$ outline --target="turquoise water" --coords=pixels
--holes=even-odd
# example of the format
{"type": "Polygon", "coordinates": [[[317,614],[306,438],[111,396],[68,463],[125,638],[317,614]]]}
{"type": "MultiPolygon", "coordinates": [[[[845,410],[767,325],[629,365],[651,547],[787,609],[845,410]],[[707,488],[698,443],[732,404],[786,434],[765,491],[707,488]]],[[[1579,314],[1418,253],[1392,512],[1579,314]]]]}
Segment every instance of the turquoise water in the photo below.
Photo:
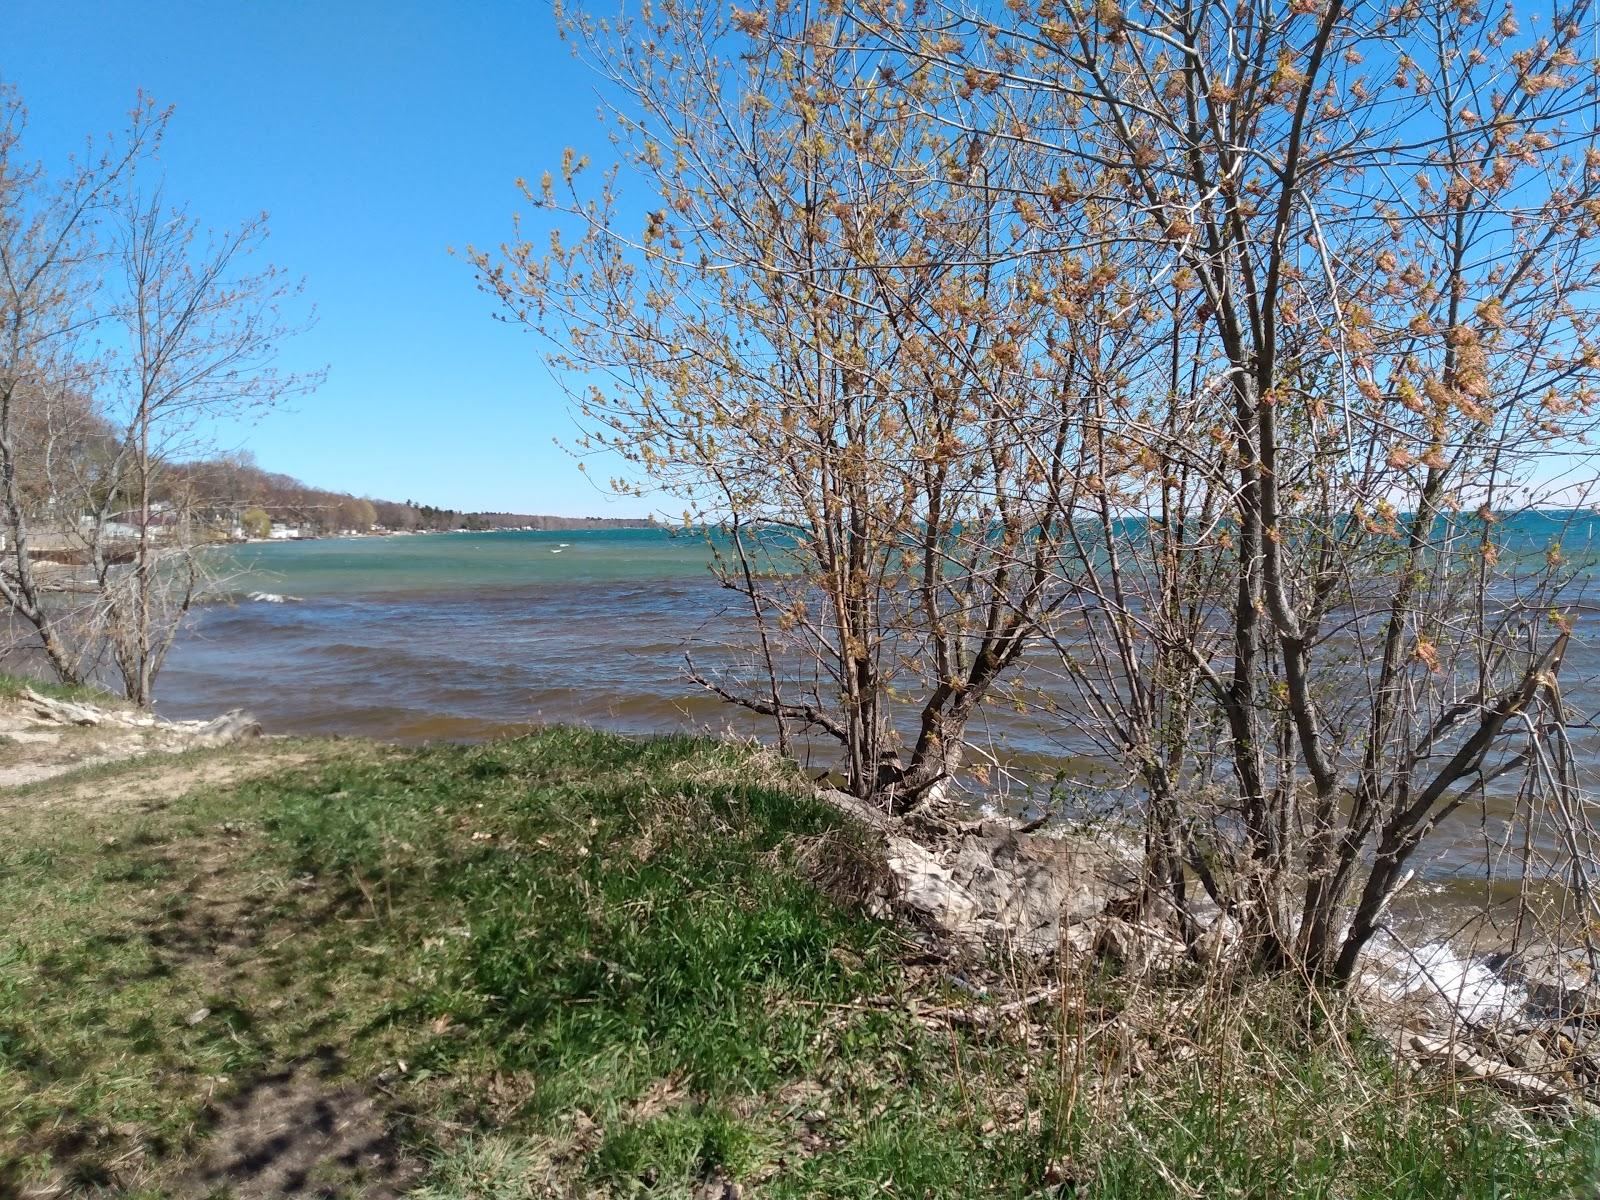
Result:
{"type": "MultiPolygon", "coordinates": [[[[686,654],[703,668],[751,678],[750,651],[731,644],[748,617],[738,595],[716,585],[709,571],[711,554],[701,535],[650,529],[533,533],[456,534],[255,544],[218,558],[226,600],[198,606],[195,623],[175,647],[159,683],[158,706],[170,716],[207,716],[236,706],[252,710],[271,732],[358,734],[402,740],[493,737],[541,722],[578,722],[631,733],[689,729],[767,734],[766,724],[731,708],[684,678],[686,654]]],[[[1089,749],[1057,723],[1019,716],[998,704],[986,712],[977,729],[1003,761],[1037,778],[1089,749]]],[[[1507,529],[1507,555],[1540,567],[1547,547],[1558,537],[1582,584],[1594,578],[1597,518],[1533,515],[1507,529]]],[[[1600,707],[1600,661],[1586,635],[1594,609],[1578,594],[1579,640],[1569,654],[1562,682],[1570,705],[1585,718],[1600,707]]],[[[1444,868],[1467,873],[1484,857],[1500,823],[1488,812],[1480,829],[1465,830],[1444,868]]],[[[1580,766],[1593,778],[1600,763],[1600,732],[1579,728],[1572,739],[1580,766]]],[[[811,747],[813,768],[828,767],[827,747],[811,747]]]]}
{"type": "MultiPolygon", "coordinates": [[[[684,655],[708,665],[738,663],[740,650],[723,644],[747,618],[737,594],[718,587],[709,570],[712,557],[703,534],[659,529],[421,535],[260,543],[220,552],[215,562],[219,601],[199,606],[194,627],[181,638],[159,683],[158,704],[173,715],[202,715],[235,705],[253,708],[276,730],[407,737],[488,735],[533,720],[585,720],[635,732],[729,720],[730,711],[683,679],[684,655]]],[[[1592,514],[1529,514],[1503,528],[1506,558],[1541,566],[1548,546],[1558,540],[1582,582],[1593,579],[1600,520],[1592,514]]],[[[1085,749],[1062,742],[1059,731],[1037,729],[997,711],[989,717],[1014,752],[1047,758],[1085,749]]],[[[1598,660],[1585,639],[1569,655],[1564,681],[1576,703],[1595,695],[1598,660]]],[[[1583,616],[1587,598],[1577,593],[1573,608],[1583,616]]]]}
{"type": "MultiPolygon", "coordinates": [[[[545,585],[618,583],[705,578],[712,557],[702,532],[659,529],[434,534],[257,543],[228,552],[219,562],[222,589],[240,593],[289,591],[297,595],[349,595],[545,585]]],[[[1590,513],[1528,513],[1515,518],[1501,531],[1506,556],[1538,564],[1552,544],[1559,544],[1568,564],[1591,576],[1600,564],[1600,517],[1590,513]]]]}
{"type": "Polygon", "coordinates": [[[625,530],[412,535],[256,543],[229,552],[221,586],[236,592],[290,592],[296,595],[364,594],[571,583],[597,583],[704,577],[711,557],[702,535],[641,529],[625,530]]]}

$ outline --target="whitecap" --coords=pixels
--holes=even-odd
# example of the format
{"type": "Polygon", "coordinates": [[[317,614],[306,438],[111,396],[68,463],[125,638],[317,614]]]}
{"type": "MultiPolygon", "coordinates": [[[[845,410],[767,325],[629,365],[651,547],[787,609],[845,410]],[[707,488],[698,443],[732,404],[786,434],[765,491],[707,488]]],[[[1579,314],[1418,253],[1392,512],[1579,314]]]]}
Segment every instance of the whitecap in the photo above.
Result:
{"type": "Polygon", "coordinates": [[[1517,1016],[1525,1007],[1528,997],[1523,987],[1509,982],[1484,961],[1463,955],[1447,942],[1435,940],[1411,949],[1397,943],[1386,944],[1373,955],[1369,977],[1380,992],[1394,1000],[1412,997],[1447,1003],[1461,1018],[1472,1023],[1494,1022],[1517,1016]]]}

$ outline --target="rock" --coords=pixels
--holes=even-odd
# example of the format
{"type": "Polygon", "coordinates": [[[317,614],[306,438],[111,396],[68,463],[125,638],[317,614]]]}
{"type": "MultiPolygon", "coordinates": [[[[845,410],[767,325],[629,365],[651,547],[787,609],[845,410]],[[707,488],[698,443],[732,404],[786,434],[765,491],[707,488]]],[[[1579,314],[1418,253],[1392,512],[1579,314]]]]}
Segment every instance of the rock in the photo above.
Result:
{"type": "Polygon", "coordinates": [[[140,710],[111,708],[50,698],[25,688],[23,696],[37,722],[48,725],[113,726],[135,731],[152,731],[165,738],[175,738],[190,746],[220,745],[262,734],[261,726],[253,717],[241,710],[234,710],[208,721],[170,721],[140,710]]]}
{"type": "Polygon", "coordinates": [[[1600,1031],[1594,1018],[1588,1015],[1565,1022],[1556,1032],[1573,1047],[1574,1053],[1593,1058],[1600,1059],[1600,1031]]]}
{"type": "Polygon", "coordinates": [[[23,695],[38,722],[49,725],[70,724],[85,726],[109,725],[135,731],[152,731],[166,738],[174,738],[193,746],[218,745],[261,735],[261,727],[253,717],[241,710],[234,710],[208,721],[169,721],[147,712],[102,707],[80,703],[56,700],[27,689],[23,695]]]}
{"type": "Polygon", "coordinates": [[[192,735],[193,744],[200,746],[214,746],[262,736],[263,731],[259,723],[251,716],[241,710],[233,710],[205,724],[192,735]]]}
{"type": "Polygon", "coordinates": [[[25,688],[15,703],[0,706],[4,732],[23,752],[0,766],[0,788],[18,787],[99,763],[220,746],[263,735],[260,725],[250,715],[237,710],[208,721],[172,721],[143,710],[56,699],[25,688]]]}
{"type": "Polygon", "coordinates": [[[53,723],[92,726],[101,724],[107,717],[107,711],[97,707],[46,697],[29,688],[24,690],[23,695],[38,719],[53,723]]]}
{"type": "Polygon", "coordinates": [[[1062,943],[1063,931],[1101,912],[1111,898],[1123,894],[1134,877],[1113,855],[1095,846],[1062,838],[1038,836],[994,820],[961,827],[956,836],[930,846],[909,835],[907,824],[838,791],[823,788],[819,797],[883,837],[884,862],[892,879],[889,902],[943,936],[1034,956],[1053,954],[1062,943]]]}
{"type": "Polygon", "coordinates": [[[979,931],[988,941],[1032,955],[1052,953],[1059,945],[1063,928],[1096,916],[1131,880],[1111,857],[1098,849],[1061,839],[1043,838],[987,825],[979,836],[962,838],[951,866],[951,880],[962,888],[977,906],[979,931]]]}
{"type": "Polygon", "coordinates": [[[1543,1020],[1558,1023],[1574,1018],[1589,1019],[1600,1018],[1600,997],[1590,979],[1588,966],[1581,955],[1560,953],[1553,950],[1530,947],[1519,951],[1501,949],[1485,955],[1482,960],[1484,965],[1507,983],[1521,988],[1526,995],[1525,1009],[1531,1015],[1543,1020]]]}
{"type": "Polygon", "coordinates": [[[977,902],[963,887],[954,881],[951,871],[940,863],[931,851],[909,837],[890,836],[887,845],[886,862],[897,883],[896,902],[925,918],[944,933],[958,936],[972,934],[979,911],[977,902]]]}

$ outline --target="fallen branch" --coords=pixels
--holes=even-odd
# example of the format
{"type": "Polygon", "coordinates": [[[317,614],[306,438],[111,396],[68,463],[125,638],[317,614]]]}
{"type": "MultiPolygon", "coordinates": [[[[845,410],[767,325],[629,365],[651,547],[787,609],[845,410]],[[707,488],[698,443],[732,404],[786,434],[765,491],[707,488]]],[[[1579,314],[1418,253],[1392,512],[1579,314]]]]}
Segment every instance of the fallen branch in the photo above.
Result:
{"type": "Polygon", "coordinates": [[[1500,1089],[1523,1101],[1543,1106],[1581,1107],[1588,1110],[1591,1106],[1571,1091],[1538,1075],[1481,1054],[1459,1043],[1412,1032],[1405,1038],[1405,1048],[1422,1060],[1431,1064],[1450,1067],[1460,1074],[1500,1089]]]}
{"type": "Polygon", "coordinates": [[[23,699],[31,709],[33,720],[43,724],[65,724],[86,727],[111,726],[133,729],[144,729],[180,735],[198,745],[219,745],[261,735],[261,727],[254,717],[242,710],[233,710],[214,719],[177,721],[163,719],[145,711],[113,708],[47,697],[29,688],[24,690],[23,699]]]}
{"type": "Polygon", "coordinates": [[[1063,992],[1063,984],[1053,984],[1029,993],[1018,999],[999,1005],[978,1007],[954,1006],[922,1011],[916,1014],[923,1019],[941,1021],[949,1024],[965,1026],[987,1026],[1015,1013],[1022,1012],[1058,997],[1063,992]]]}
{"type": "Polygon", "coordinates": [[[109,710],[63,700],[58,700],[41,695],[30,688],[23,691],[24,698],[33,709],[36,719],[54,723],[88,726],[95,726],[106,722],[112,715],[109,710]]]}

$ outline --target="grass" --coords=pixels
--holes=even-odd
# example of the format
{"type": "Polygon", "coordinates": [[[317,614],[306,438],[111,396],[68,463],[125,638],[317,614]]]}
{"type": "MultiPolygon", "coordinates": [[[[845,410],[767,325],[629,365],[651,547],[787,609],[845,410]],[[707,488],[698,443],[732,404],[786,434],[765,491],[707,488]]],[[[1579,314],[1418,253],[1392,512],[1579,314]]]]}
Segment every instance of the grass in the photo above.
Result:
{"type": "MultiPolygon", "coordinates": [[[[394,1166],[421,1200],[495,1200],[552,1195],[683,1197],[725,1194],[724,1182],[763,1197],[1592,1196],[1599,1166],[1592,1127],[1521,1118],[1489,1096],[1401,1073],[1370,1043],[1316,1033],[1290,990],[1135,989],[1114,978],[1067,978],[1060,1004],[1026,1025],[955,1027],[916,1014],[958,1000],[949,972],[853,901],[877,869],[871,851],[769,764],[739,748],[679,738],[638,741],[556,728],[494,745],[375,753],[357,746],[321,747],[318,764],[137,812],[100,808],[71,821],[42,806],[0,845],[0,988],[0,1195],[44,1186],[142,1196],[227,1194],[194,1174],[264,1078],[313,1079],[316,1096],[372,1095],[395,1135],[394,1166]]],[[[362,1194],[355,1169],[321,1181],[334,1194],[362,1194]]]]}
{"type": "Polygon", "coordinates": [[[38,679],[22,675],[0,672],[0,701],[20,699],[25,690],[30,689],[44,696],[61,700],[91,702],[99,704],[119,703],[116,697],[102,689],[90,684],[69,684],[38,679]]]}

